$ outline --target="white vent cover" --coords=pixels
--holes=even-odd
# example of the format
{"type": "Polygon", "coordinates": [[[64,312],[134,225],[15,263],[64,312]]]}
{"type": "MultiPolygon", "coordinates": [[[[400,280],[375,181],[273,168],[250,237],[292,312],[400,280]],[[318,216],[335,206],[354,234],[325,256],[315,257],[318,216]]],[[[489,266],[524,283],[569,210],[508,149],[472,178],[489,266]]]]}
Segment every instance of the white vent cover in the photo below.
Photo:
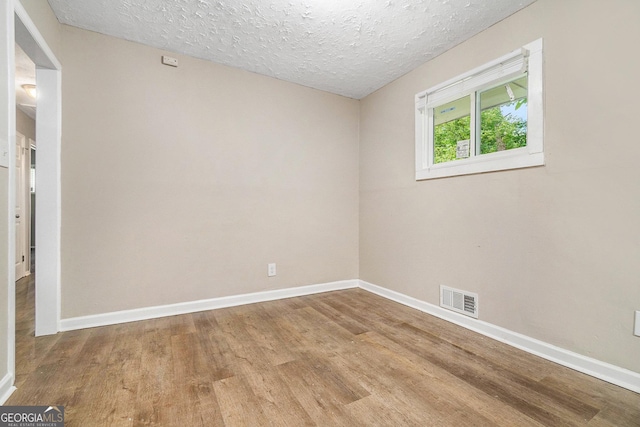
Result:
{"type": "Polygon", "coordinates": [[[453,311],[473,317],[478,319],[478,296],[477,294],[448,287],[441,285],[440,288],[440,306],[449,309],[453,311]]]}

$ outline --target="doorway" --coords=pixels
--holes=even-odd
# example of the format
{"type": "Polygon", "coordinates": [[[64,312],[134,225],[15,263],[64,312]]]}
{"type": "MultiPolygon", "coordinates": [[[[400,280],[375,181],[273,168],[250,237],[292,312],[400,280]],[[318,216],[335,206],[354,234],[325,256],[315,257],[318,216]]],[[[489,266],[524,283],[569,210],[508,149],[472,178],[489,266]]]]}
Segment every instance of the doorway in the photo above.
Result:
{"type": "Polygon", "coordinates": [[[0,323],[5,324],[6,338],[5,354],[0,357],[6,361],[7,373],[0,381],[0,397],[10,394],[15,377],[15,284],[16,226],[15,221],[16,185],[15,166],[16,161],[15,54],[16,42],[36,65],[36,76],[40,94],[37,100],[38,119],[36,125],[39,147],[38,174],[36,178],[37,198],[39,209],[35,228],[37,245],[36,250],[39,274],[35,298],[35,335],[55,334],[59,330],[60,308],[60,228],[61,224],[60,169],[61,125],[61,65],[19,0],[7,0],[0,3],[0,61],[6,64],[0,71],[0,102],[4,102],[0,109],[0,163],[2,179],[6,185],[5,202],[5,228],[0,233],[7,242],[6,275],[7,299],[0,323]]]}
{"type": "Polygon", "coordinates": [[[0,117],[0,142],[4,140],[4,145],[0,144],[0,166],[7,168],[7,199],[8,219],[6,233],[8,244],[7,284],[8,288],[6,328],[7,334],[6,357],[8,373],[0,384],[0,396],[10,393],[15,375],[15,301],[16,291],[15,287],[16,225],[14,221],[17,191],[16,160],[15,67],[15,45],[18,44],[35,65],[38,87],[36,132],[38,136],[38,174],[36,178],[38,213],[35,226],[36,254],[38,261],[38,284],[35,294],[35,336],[53,334],[59,331],[60,309],[60,227],[61,223],[60,170],[61,126],[61,65],[19,0],[8,0],[0,5],[0,57],[9,66],[0,68],[0,80],[4,81],[0,102],[7,102],[0,110],[7,113],[0,117]]]}
{"type": "Polygon", "coordinates": [[[34,186],[32,168],[34,167],[35,151],[37,107],[37,96],[36,65],[16,42],[15,47],[15,100],[16,130],[15,173],[16,202],[15,223],[16,230],[15,273],[16,281],[31,274],[34,266],[32,253],[34,246],[35,231],[33,211],[34,200],[33,193],[34,186]]]}
{"type": "MultiPolygon", "coordinates": [[[[14,173],[15,179],[15,301],[15,354],[24,354],[33,344],[35,317],[35,258],[33,254],[35,233],[34,214],[33,210],[35,183],[33,179],[34,173],[37,108],[36,101],[37,95],[36,66],[17,43],[15,46],[15,103],[16,131],[14,173]]],[[[15,360],[17,374],[22,361],[20,357],[15,360]]],[[[17,381],[14,385],[19,386],[17,381]]]]}
{"type": "Polygon", "coordinates": [[[36,104],[37,111],[36,132],[38,143],[38,173],[36,177],[36,204],[39,208],[35,226],[36,242],[35,255],[38,265],[38,281],[35,291],[35,336],[54,334],[59,331],[60,307],[60,236],[61,214],[60,185],[61,101],[61,66],[55,56],[20,2],[14,3],[14,27],[12,32],[16,42],[36,66],[37,95],[36,104]]]}

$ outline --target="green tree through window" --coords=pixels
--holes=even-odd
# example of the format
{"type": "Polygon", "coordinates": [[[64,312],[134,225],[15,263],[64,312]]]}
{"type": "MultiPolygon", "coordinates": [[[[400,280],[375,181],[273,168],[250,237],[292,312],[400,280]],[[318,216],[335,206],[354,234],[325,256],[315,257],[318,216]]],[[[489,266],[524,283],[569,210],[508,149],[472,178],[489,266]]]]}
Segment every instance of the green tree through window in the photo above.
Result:
{"type": "Polygon", "coordinates": [[[434,143],[434,163],[439,163],[456,160],[456,149],[458,141],[470,139],[470,116],[466,116],[458,119],[443,123],[435,126],[434,143]]]}
{"type": "MultiPolygon", "coordinates": [[[[480,154],[485,154],[527,146],[526,97],[501,105],[486,109],[481,112],[480,122],[480,154]]],[[[470,139],[470,115],[434,126],[434,164],[456,160],[456,149],[458,141],[470,139]]]]}

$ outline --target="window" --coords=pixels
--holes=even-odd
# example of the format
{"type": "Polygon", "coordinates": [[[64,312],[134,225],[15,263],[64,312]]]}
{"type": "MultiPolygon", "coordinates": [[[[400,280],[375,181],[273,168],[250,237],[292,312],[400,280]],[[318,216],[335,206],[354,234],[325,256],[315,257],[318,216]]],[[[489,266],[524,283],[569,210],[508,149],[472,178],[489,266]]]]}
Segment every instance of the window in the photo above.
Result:
{"type": "Polygon", "coordinates": [[[540,39],[491,62],[416,95],[416,179],[419,180],[544,165],[543,138],[542,44],[540,39]]]}

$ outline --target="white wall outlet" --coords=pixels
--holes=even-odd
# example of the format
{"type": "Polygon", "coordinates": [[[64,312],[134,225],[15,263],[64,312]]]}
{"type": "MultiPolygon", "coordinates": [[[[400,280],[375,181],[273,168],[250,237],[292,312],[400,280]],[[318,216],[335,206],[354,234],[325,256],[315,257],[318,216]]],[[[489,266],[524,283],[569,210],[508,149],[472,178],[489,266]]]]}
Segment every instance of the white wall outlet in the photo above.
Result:
{"type": "Polygon", "coordinates": [[[271,277],[276,276],[276,264],[274,263],[269,263],[268,266],[268,277],[271,277]]]}
{"type": "Polygon", "coordinates": [[[640,336],[640,311],[635,311],[635,320],[634,335],[639,336],[640,336]]]}

